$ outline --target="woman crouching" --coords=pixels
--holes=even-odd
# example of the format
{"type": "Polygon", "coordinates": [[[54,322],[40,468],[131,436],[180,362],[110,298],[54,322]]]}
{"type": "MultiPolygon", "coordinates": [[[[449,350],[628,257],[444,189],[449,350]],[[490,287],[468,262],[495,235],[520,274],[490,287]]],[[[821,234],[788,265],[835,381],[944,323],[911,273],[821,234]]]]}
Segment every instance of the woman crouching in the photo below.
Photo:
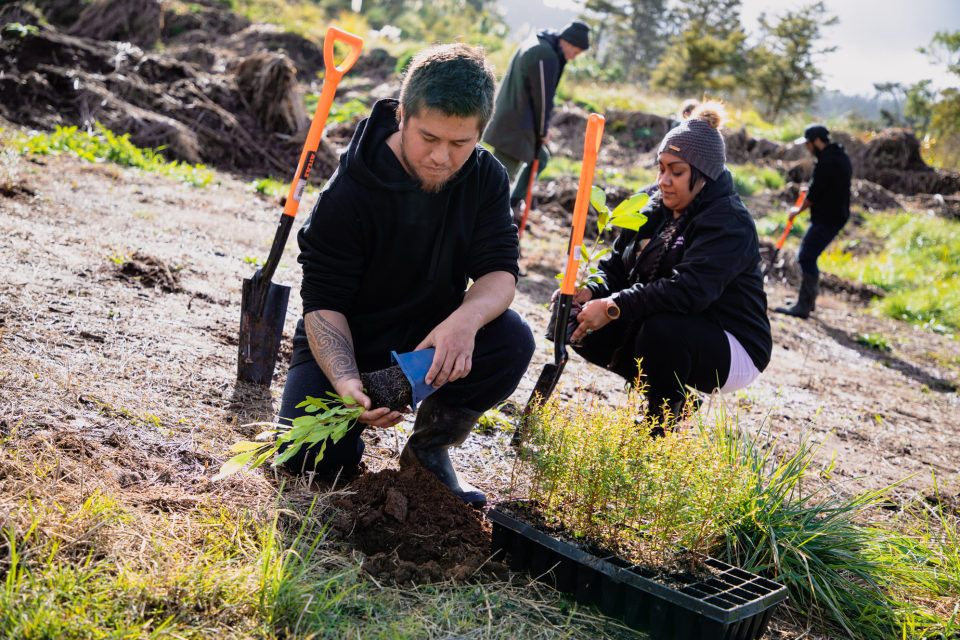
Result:
{"type": "Polygon", "coordinates": [[[666,135],[658,150],[658,193],[644,210],[649,220],[637,231],[625,231],[616,239],[612,253],[599,264],[601,280],[578,291],[573,302],[581,304],[570,345],[588,361],[604,366],[629,380],[644,384],[651,427],[679,414],[685,402],[687,386],[703,392],[731,392],[751,384],[770,361],[772,342],[762,278],[757,231],[750,215],[734,188],[732,176],[725,166],[725,147],[719,128],[725,115],[723,104],[708,101],[666,135]]]}

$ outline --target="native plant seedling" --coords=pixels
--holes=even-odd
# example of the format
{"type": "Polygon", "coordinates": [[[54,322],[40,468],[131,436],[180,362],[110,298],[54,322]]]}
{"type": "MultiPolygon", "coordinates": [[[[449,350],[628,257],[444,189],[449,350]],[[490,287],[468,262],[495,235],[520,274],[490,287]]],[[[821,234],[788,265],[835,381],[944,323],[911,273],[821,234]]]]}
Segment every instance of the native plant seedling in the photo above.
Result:
{"type": "Polygon", "coordinates": [[[649,429],[635,424],[635,407],[642,402],[642,388],[633,388],[625,400],[615,406],[579,391],[570,402],[553,397],[538,406],[524,433],[525,438],[512,475],[511,496],[524,496],[548,525],[560,525],[571,537],[588,539],[594,546],[611,550],[634,562],[661,565],[672,561],[679,549],[706,554],[723,536],[748,488],[742,466],[728,461],[713,443],[692,433],[670,433],[662,438],[649,438],[649,429]]]}
{"type": "Polygon", "coordinates": [[[328,441],[336,443],[345,435],[365,409],[348,396],[342,397],[332,392],[327,392],[329,399],[308,397],[296,407],[306,409],[308,415],[295,418],[290,426],[277,423],[254,423],[270,428],[258,434],[253,441],[241,441],[234,444],[229,449],[237,454],[224,463],[212,480],[219,480],[230,476],[249,464],[251,469],[257,468],[286,444],[286,449],[274,458],[271,466],[278,466],[293,456],[304,446],[321,445],[313,464],[321,461],[328,441]]]}
{"type": "MultiPolygon", "coordinates": [[[[589,249],[585,244],[581,246],[581,260],[576,282],[577,290],[591,283],[597,283],[601,281],[596,263],[611,252],[611,247],[604,247],[603,234],[612,227],[618,227],[635,231],[645,224],[648,218],[640,212],[649,200],[649,195],[644,190],[634,194],[620,203],[612,210],[606,205],[606,191],[594,185],[591,190],[590,204],[598,212],[597,227],[597,237],[589,249]]],[[[555,276],[559,280],[563,279],[562,273],[555,276]]]]}

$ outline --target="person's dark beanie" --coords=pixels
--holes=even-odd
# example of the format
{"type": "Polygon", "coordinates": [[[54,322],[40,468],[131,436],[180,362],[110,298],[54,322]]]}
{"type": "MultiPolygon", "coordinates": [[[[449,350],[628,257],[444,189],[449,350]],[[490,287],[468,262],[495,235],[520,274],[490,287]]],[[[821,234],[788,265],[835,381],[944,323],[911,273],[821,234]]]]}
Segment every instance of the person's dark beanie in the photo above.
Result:
{"type": "Polygon", "coordinates": [[[708,102],[701,105],[687,118],[667,133],[660,145],[657,156],[665,152],[678,156],[701,172],[712,180],[717,180],[723,172],[726,157],[724,141],[719,129],[726,114],[722,104],[714,102],[708,102]]]}
{"type": "Polygon", "coordinates": [[[803,137],[807,141],[822,140],[825,142],[829,142],[829,132],[827,128],[820,124],[811,124],[805,128],[803,137]]]}
{"type": "Polygon", "coordinates": [[[581,49],[585,50],[589,48],[589,27],[583,23],[578,21],[574,21],[567,25],[562,31],[558,37],[581,49]]]}

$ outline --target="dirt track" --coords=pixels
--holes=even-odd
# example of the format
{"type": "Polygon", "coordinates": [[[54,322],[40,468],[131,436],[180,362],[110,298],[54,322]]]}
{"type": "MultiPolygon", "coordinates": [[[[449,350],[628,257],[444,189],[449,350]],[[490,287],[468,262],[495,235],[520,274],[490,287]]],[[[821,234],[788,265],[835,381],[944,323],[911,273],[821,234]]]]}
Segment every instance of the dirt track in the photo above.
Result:
{"type": "MultiPolygon", "coordinates": [[[[65,469],[86,469],[81,481],[125,497],[130,504],[165,510],[188,509],[205,500],[262,503],[271,499],[261,476],[244,474],[224,483],[209,482],[231,442],[254,433],[245,423],[271,417],[284,383],[282,366],[269,393],[234,382],[241,281],[254,270],[243,258],[265,258],[280,209],[278,201],[255,195],[246,184],[222,175],[220,186],[198,189],[131,169],[83,163],[65,156],[23,162],[24,184],[0,198],[0,422],[0,434],[22,450],[55,450],[65,469]],[[158,258],[179,281],[180,290],[164,291],[122,271],[136,252],[158,258]]],[[[955,509],[960,501],[960,394],[960,342],[868,314],[855,302],[827,291],[809,322],[772,314],[775,345],[772,364],[738,399],[722,399],[746,429],[766,424],[787,448],[805,430],[825,442],[820,461],[836,457],[832,476],[849,492],[875,488],[909,477],[894,494],[902,498],[928,489],[933,468],[955,509]],[[881,355],[853,341],[858,334],[880,332],[890,341],[894,351],[881,355]]],[[[547,315],[543,305],[553,288],[564,240],[535,218],[525,239],[524,276],[515,305],[535,329],[541,346],[514,400],[524,403],[542,366],[552,355],[541,336],[547,315]]],[[[496,499],[506,491],[511,461],[504,432],[474,435],[456,459],[468,478],[496,499]]],[[[620,380],[573,357],[564,376],[565,387],[579,381],[615,401],[620,380]]],[[[368,433],[370,470],[393,467],[409,423],[398,432],[368,433]]],[[[291,241],[275,279],[294,286],[285,332],[287,342],[300,311],[295,243],[291,241]]],[[[775,285],[770,290],[771,307],[788,299],[790,291],[775,285]]],[[[722,401],[716,397],[702,409],[710,415],[722,401]]]]}

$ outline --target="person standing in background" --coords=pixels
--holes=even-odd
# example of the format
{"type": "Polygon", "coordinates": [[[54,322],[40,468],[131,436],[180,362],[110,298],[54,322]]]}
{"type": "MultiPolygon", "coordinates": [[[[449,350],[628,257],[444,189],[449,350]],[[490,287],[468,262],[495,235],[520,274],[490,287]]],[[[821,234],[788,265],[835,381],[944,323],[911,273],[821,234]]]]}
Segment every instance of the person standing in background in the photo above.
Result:
{"type": "Polygon", "coordinates": [[[549,154],[544,143],[548,140],[548,125],[552,113],[554,96],[566,63],[573,60],[589,47],[589,28],[584,22],[570,22],[560,33],[549,30],[542,30],[521,45],[511,58],[496,97],[494,114],[483,135],[483,141],[493,147],[495,156],[504,166],[513,185],[510,200],[515,222],[522,217],[522,208],[530,178],[531,166],[539,148],[538,176],[549,162],[549,154]]]}
{"type": "Polygon", "coordinates": [[[815,310],[815,304],[819,291],[819,271],[816,260],[838,234],[849,218],[850,189],[852,176],[851,162],[843,147],[835,142],[830,142],[828,129],[818,124],[812,124],[805,129],[803,138],[808,150],[817,160],[813,170],[813,175],[806,198],[802,205],[791,209],[789,217],[791,221],[807,208],[811,210],[811,224],[801,243],[798,259],[802,274],[802,279],[797,302],[790,307],[777,307],[774,311],[805,319],[815,310]]]}

